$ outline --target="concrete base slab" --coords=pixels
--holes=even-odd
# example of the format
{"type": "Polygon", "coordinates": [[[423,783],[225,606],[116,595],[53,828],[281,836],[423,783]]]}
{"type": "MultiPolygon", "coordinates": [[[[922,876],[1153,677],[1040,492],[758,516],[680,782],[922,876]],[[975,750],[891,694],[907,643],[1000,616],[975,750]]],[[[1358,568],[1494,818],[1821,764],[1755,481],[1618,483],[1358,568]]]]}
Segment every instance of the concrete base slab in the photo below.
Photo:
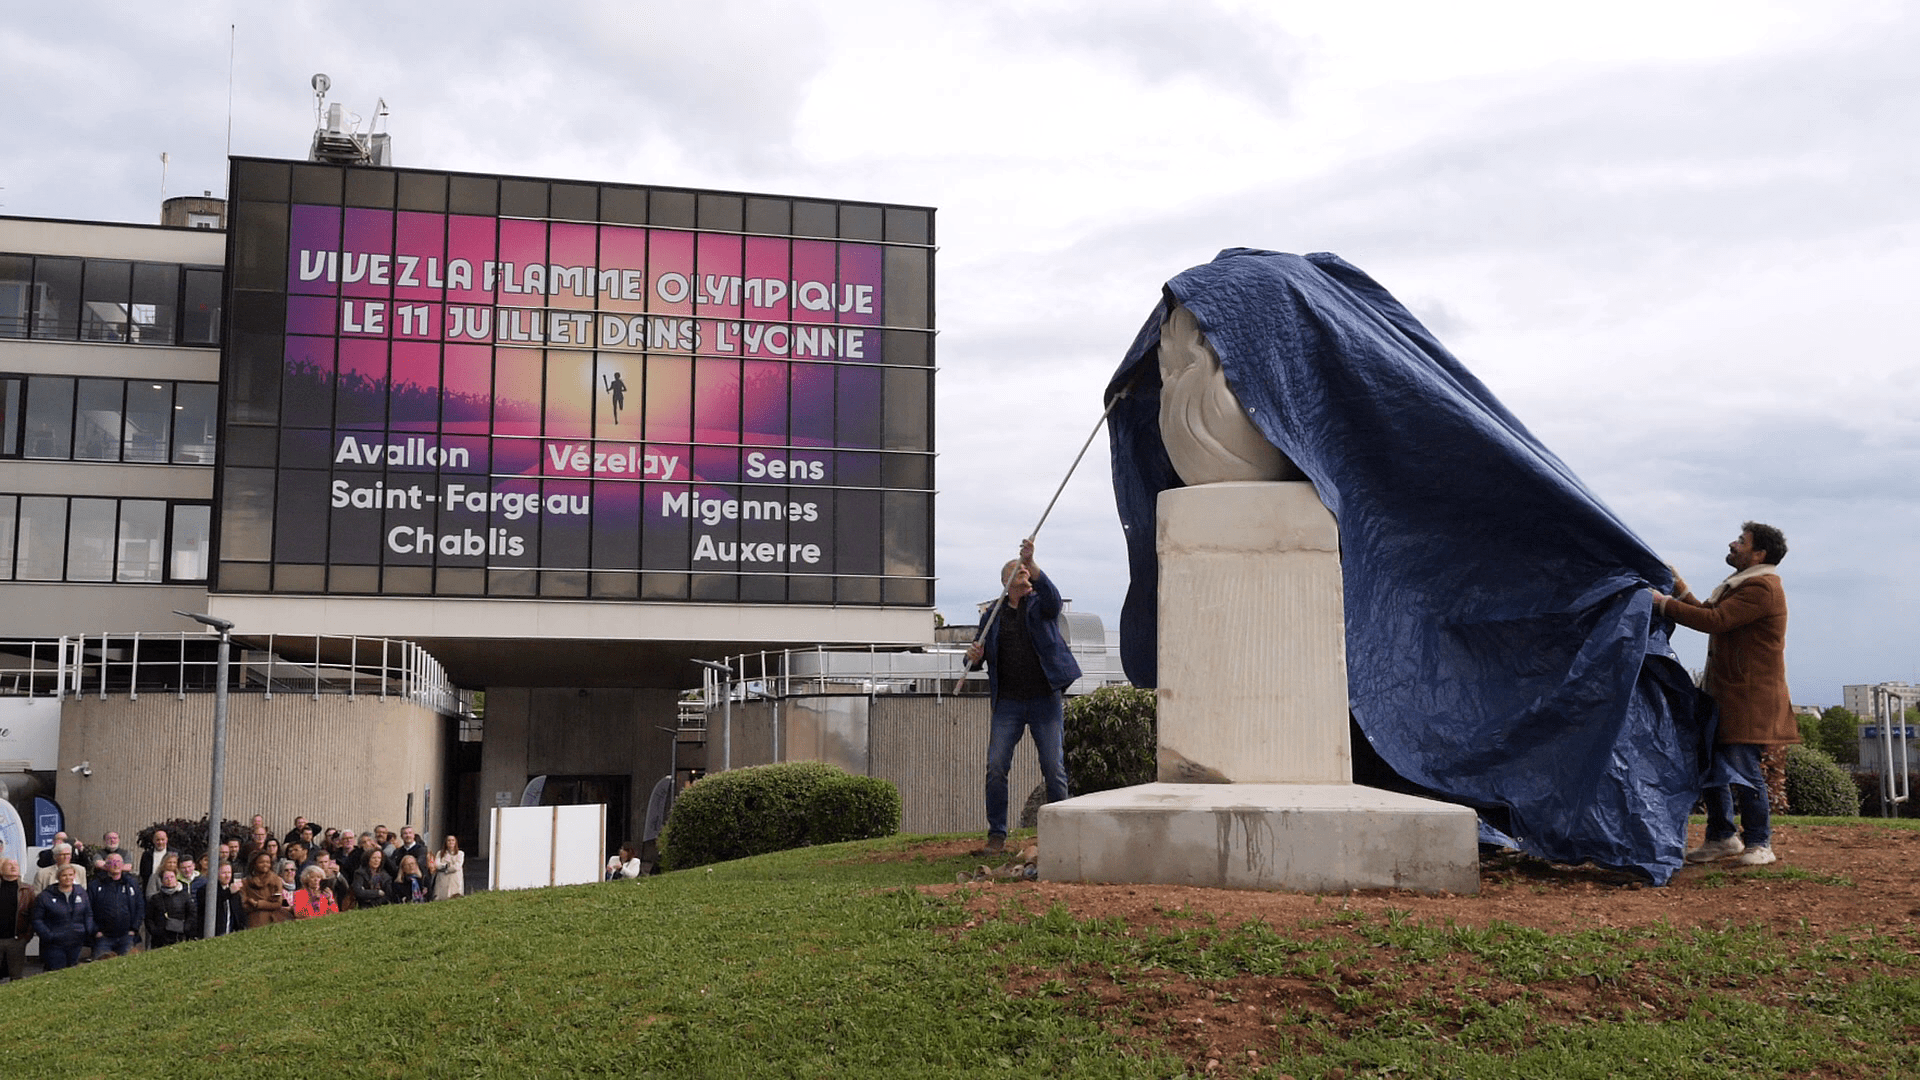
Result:
{"type": "Polygon", "coordinates": [[[1040,808],[1038,873],[1042,880],[1095,883],[1183,884],[1203,887],[1328,892],[1383,888],[1477,894],[1479,866],[1476,814],[1469,808],[1352,784],[1191,784],[1153,783],[1078,797],[1040,808]]]}

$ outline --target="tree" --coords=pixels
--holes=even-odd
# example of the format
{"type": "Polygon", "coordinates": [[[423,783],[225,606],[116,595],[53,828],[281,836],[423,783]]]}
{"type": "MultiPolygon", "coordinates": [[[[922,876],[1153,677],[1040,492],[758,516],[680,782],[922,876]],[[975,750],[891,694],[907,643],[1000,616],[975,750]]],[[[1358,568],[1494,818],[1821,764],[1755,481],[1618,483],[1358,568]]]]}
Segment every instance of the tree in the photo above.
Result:
{"type": "Polygon", "coordinates": [[[1835,761],[1844,764],[1858,763],[1859,743],[1858,727],[1861,721],[1856,714],[1839,705],[1825,709],[1818,717],[1803,716],[1800,721],[1800,731],[1803,742],[1808,746],[1820,750],[1835,761]]]}

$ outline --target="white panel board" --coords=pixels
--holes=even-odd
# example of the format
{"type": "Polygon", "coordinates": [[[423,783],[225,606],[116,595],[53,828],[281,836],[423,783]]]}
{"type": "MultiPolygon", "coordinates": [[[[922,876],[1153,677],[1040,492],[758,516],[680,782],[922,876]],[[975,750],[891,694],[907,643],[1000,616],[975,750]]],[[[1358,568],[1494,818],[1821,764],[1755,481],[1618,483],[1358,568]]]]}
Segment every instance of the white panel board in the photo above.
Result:
{"type": "Polygon", "coordinates": [[[552,807],[508,807],[493,809],[490,867],[490,888],[495,890],[543,887],[551,882],[552,807]]]}
{"type": "Polygon", "coordinates": [[[604,804],[552,807],[557,816],[557,828],[554,833],[553,884],[557,885],[599,882],[605,874],[605,832],[606,808],[604,804]]]}
{"type": "Polygon", "coordinates": [[[51,697],[0,697],[0,761],[24,761],[29,769],[50,771],[58,768],[58,751],[62,699],[51,697]]]}
{"type": "Polygon", "coordinates": [[[600,881],[604,865],[606,805],[602,804],[575,806],[497,807],[492,810],[492,849],[490,853],[490,889],[519,889],[600,881]]]}

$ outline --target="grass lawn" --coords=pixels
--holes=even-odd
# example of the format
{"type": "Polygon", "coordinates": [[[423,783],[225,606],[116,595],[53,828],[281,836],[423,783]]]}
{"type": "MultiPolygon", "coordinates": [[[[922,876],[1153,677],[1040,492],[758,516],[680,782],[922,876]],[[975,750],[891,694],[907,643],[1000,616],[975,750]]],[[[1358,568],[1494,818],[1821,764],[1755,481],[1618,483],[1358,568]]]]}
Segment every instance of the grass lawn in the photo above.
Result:
{"type": "MultiPolygon", "coordinates": [[[[994,884],[933,895],[902,885],[950,884],[971,859],[916,856],[909,840],[899,838],[771,855],[637,882],[472,896],[455,902],[363,912],[245,933],[0,986],[0,1037],[9,1049],[6,1076],[261,1075],[528,1077],[941,1076],[1110,1077],[1206,1075],[1323,1077],[1743,1077],[1920,1075],[1920,943],[1904,915],[1877,926],[1793,933],[1750,926],[1586,928],[1560,933],[1498,923],[1470,928],[1328,906],[1325,916],[1291,925],[1223,924],[1201,912],[1174,911],[1151,925],[1027,910],[994,884]],[[1208,1046],[1195,1005],[1238,1019],[1230,1045],[1208,1046]]],[[[1726,888],[1764,889],[1783,877],[1730,878],[1726,888]]]]}

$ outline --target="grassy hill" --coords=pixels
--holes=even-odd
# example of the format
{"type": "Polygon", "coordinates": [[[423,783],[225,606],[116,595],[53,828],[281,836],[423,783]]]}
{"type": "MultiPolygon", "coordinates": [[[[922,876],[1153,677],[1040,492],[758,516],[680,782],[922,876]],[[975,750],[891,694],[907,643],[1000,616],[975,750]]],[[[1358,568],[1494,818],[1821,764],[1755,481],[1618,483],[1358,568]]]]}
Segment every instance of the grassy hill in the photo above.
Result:
{"type": "MultiPolygon", "coordinates": [[[[1,1075],[12,1077],[319,1075],[330,1077],[888,1077],[917,1076],[1130,1077],[1204,1075],[1234,1076],[1397,1077],[1912,1075],[1920,1071],[1920,948],[1911,923],[1835,933],[1724,926],[1585,927],[1562,933],[1496,923],[1474,927],[1420,921],[1378,899],[1373,915],[1332,901],[1315,920],[1230,923],[1197,910],[1155,907],[1148,923],[1027,911],[1013,901],[1024,886],[932,898],[904,885],[950,883],[972,860],[924,855],[898,838],[783,853],[645,880],[474,897],[278,926],[0,986],[1,1075]]],[[[1785,889],[1839,896],[1852,883],[1774,870],[1699,886],[1759,902],[1785,889]]]]}

